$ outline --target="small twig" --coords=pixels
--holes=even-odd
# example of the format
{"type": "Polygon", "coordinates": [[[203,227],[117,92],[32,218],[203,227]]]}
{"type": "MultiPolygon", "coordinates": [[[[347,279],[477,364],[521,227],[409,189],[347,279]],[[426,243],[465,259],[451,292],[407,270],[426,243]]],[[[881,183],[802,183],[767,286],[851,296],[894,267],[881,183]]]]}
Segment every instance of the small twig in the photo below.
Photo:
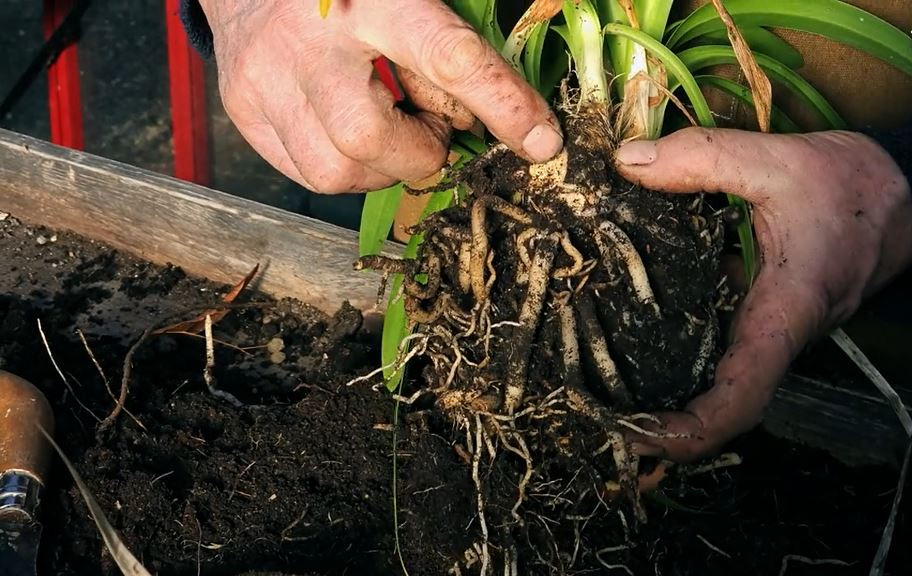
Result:
{"type": "Polygon", "coordinates": [[[167,477],[170,475],[174,474],[175,470],[171,470],[158,476],[154,478],[150,481],[150,485],[154,486],[154,484],[158,481],[167,477]]]}
{"type": "MultiPolygon", "coordinates": [[[[112,400],[117,401],[117,397],[115,396],[108,380],[101,366],[90,347],[83,333],[80,329],[77,329],[77,333],[84,346],[87,353],[97,370],[105,386],[105,388],[112,400]]],[[[126,413],[142,430],[147,431],[147,429],[141,421],[127,409],[123,408],[126,413]]]]}
{"type": "Polygon", "coordinates": [[[780,570],[777,576],[783,576],[786,574],[789,562],[794,561],[814,566],[821,565],[851,566],[850,564],[844,561],[837,559],[823,558],[825,559],[814,559],[799,555],[790,554],[783,557],[780,570]]]}
{"type": "Polygon", "coordinates": [[[228,498],[228,502],[231,502],[236,492],[241,493],[237,491],[238,485],[242,476],[248,471],[256,464],[256,459],[250,463],[239,473],[234,482],[230,493],[228,498]]]}
{"type": "Polygon", "coordinates": [[[731,555],[722,550],[708,541],[706,538],[699,534],[695,536],[709,548],[715,552],[725,557],[726,558],[731,559],[731,555]]]}
{"type": "Polygon", "coordinates": [[[60,378],[78,405],[91,415],[96,421],[100,422],[101,420],[95,413],[84,404],[81,401],[73,389],[68,380],[64,375],[57,363],[52,353],[47,339],[43,330],[40,318],[37,320],[37,324],[39,333],[49,357],[54,367],[60,378]]]}
{"type": "Polygon", "coordinates": [[[215,378],[213,373],[215,366],[214,343],[212,335],[212,317],[208,313],[205,317],[204,326],[206,342],[206,362],[204,368],[203,375],[207,388],[211,394],[218,398],[225,400],[237,408],[245,406],[236,396],[226,391],[220,390],[215,387],[215,378]]]}
{"type": "Polygon", "coordinates": [[[685,467],[681,470],[681,474],[685,476],[691,476],[698,475],[719,469],[741,465],[742,461],[741,457],[736,453],[725,453],[705,464],[685,467]]]}
{"type": "Polygon", "coordinates": [[[132,370],[132,363],[134,355],[140,346],[147,340],[156,326],[151,326],[145,330],[136,342],[132,345],[128,351],[124,361],[122,375],[120,392],[112,411],[100,424],[98,428],[98,433],[101,433],[108,429],[116,420],[122,410],[124,409],[132,370]]]}

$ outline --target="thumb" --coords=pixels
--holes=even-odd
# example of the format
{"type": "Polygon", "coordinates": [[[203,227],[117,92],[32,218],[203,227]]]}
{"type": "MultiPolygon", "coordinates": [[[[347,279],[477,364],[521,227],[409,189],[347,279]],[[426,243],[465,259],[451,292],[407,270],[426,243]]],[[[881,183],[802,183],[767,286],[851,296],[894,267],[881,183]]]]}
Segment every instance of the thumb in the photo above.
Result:
{"type": "Polygon", "coordinates": [[[760,191],[769,189],[770,180],[782,178],[769,168],[777,164],[772,151],[773,139],[779,142],[780,136],[725,129],[687,128],[655,141],[639,140],[628,142],[618,148],[615,159],[618,172],[627,179],[649,189],[673,193],[724,192],[737,195],[751,202],[766,200],[760,191]]]}
{"type": "Polygon", "coordinates": [[[825,301],[803,284],[794,280],[790,271],[780,272],[777,268],[763,271],[740,310],[734,326],[734,340],[717,367],[715,386],[689,403],[683,411],[657,415],[663,424],[662,431],[686,437],[662,439],[632,437],[634,448],[640,455],[659,455],[677,462],[689,462],[717,452],[725,443],[756,426],[761,420],[793,358],[824,323],[825,301]]]}

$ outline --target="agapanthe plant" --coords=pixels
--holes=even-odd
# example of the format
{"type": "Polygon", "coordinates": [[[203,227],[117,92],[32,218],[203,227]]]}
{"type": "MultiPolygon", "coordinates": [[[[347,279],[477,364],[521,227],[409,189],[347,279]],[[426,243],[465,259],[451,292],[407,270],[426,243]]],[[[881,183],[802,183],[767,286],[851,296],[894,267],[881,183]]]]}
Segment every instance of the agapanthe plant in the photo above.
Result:
{"type": "Polygon", "coordinates": [[[364,206],[360,268],[373,268],[393,277],[383,334],[382,371],[391,390],[400,386],[405,364],[420,358],[423,370],[402,389],[412,398],[431,394],[437,407],[462,431],[475,485],[478,541],[473,553],[483,575],[496,570],[513,575],[527,561],[567,570],[567,559],[586,564],[581,555],[605,545],[598,535],[581,535],[572,518],[590,517],[612,496],[625,524],[645,518],[637,496],[637,459],[628,452],[623,433],[627,428],[643,433],[649,410],[676,408],[710,385],[722,343],[719,311],[732,309],[738,297],[728,289],[718,265],[724,249],[740,249],[748,277],[757,271],[749,207],[734,197],[728,206],[713,205],[709,198],[661,195],[625,181],[612,171],[614,149],[627,139],[660,137],[677,121],[712,128],[716,119],[701,89],[709,85],[755,107],[759,131],[798,131],[798,125],[772,104],[772,89],[789,91],[833,129],[847,125],[817,89],[799,75],[802,55],[772,30],[784,27],[822,35],[863,50],[912,75],[912,37],[874,16],[837,0],[716,0],[671,23],[673,0],[536,0],[506,35],[500,27],[495,0],[452,0],[449,4],[482,34],[540,92],[553,100],[565,132],[565,152],[547,164],[531,165],[497,143],[456,136],[454,161],[435,187],[419,192],[431,197],[401,259],[376,255],[391,227],[405,184],[370,194],[364,206]],[[485,481],[493,471],[512,476],[513,495],[491,494],[485,481]],[[516,541],[546,542],[536,560],[517,558],[516,541]],[[711,73],[718,64],[739,66],[748,85],[711,73]],[[737,223],[730,235],[726,223],[737,223]]]}
{"type": "MultiPolygon", "coordinates": [[[[575,105],[581,108],[590,103],[617,114],[614,125],[624,127],[611,143],[627,138],[657,138],[665,133],[665,118],[680,111],[679,102],[686,103],[685,120],[708,128],[715,125],[714,114],[703,95],[702,87],[712,87],[753,107],[755,92],[761,90],[757,128],[780,132],[796,132],[801,129],[784,112],[769,104],[769,94],[763,90],[763,78],[748,74],[757,84],[753,87],[713,73],[719,65],[736,65],[740,60],[716,7],[708,3],[677,22],[669,20],[676,3],[672,0],[547,0],[534,2],[506,36],[498,23],[496,0],[452,0],[447,3],[481,33],[542,95],[559,97],[557,89],[572,65],[570,80],[577,88],[575,105]]],[[[821,120],[819,125],[837,130],[848,125],[818,90],[795,71],[803,66],[802,54],[770,29],[785,28],[817,34],[867,52],[912,75],[912,40],[909,35],[870,13],[838,0],[728,0],[723,4],[749,47],[755,62],[777,90],[789,92],[821,120]]],[[[368,194],[363,211],[360,238],[361,256],[377,254],[388,237],[406,185],[400,184],[368,194]]],[[[395,275],[383,338],[384,373],[390,390],[398,386],[401,370],[393,369],[409,330],[402,298],[397,297],[401,276],[395,275]]],[[[468,134],[458,134],[452,147],[456,161],[446,172],[451,174],[490,145],[468,134]]],[[[749,218],[737,230],[747,270],[757,271],[749,218]]],[[[447,208],[457,198],[456,185],[433,191],[423,215],[447,208]]],[[[402,256],[413,259],[424,236],[414,234],[402,256]]],[[[330,8],[329,0],[319,1],[324,15],[330,8]]]]}

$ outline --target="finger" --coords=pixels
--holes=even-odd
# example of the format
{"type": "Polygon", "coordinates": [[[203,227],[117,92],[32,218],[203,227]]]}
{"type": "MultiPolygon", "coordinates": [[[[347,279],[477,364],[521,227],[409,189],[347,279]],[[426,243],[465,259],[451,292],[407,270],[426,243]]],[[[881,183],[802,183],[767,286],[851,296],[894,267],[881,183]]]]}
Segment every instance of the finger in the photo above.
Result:
{"type": "Polygon", "coordinates": [[[777,158],[775,151],[783,136],[722,129],[687,128],[655,141],[640,140],[628,142],[620,147],[616,154],[616,165],[622,176],[647,188],[666,192],[681,193],[708,192],[726,192],[759,204],[767,199],[767,190],[784,188],[788,159],[777,158]]]}
{"type": "Polygon", "coordinates": [[[410,116],[398,108],[394,98],[378,79],[373,78],[370,62],[363,55],[340,54],[326,58],[311,71],[313,78],[320,78],[320,82],[310,81],[306,87],[308,101],[335,149],[349,158],[391,178],[398,180],[419,180],[437,171],[447,160],[450,126],[439,116],[425,112],[410,116]],[[346,66],[339,66],[337,62],[346,62],[346,66]]]}
{"type": "Polygon", "coordinates": [[[678,462],[689,462],[717,452],[731,439],[755,427],[760,421],[791,361],[821,326],[825,317],[826,305],[804,286],[793,281],[791,272],[769,269],[761,273],[743,305],[735,322],[733,342],[718,365],[714,385],[710,390],[691,401],[682,412],[658,415],[665,427],[661,431],[688,436],[684,438],[659,439],[636,437],[634,449],[642,455],[662,456],[678,462]]]}
{"type": "Polygon", "coordinates": [[[468,130],[475,125],[476,118],[465,106],[454,97],[436,86],[422,76],[404,68],[397,68],[397,74],[402,86],[412,103],[419,109],[436,114],[452,125],[456,130],[468,130]]]}
{"type": "Polygon", "coordinates": [[[307,104],[297,103],[285,103],[284,107],[271,107],[270,119],[277,138],[294,168],[312,184],[311,189],[316,192],[329,194],[375,190],[392,184],[394,179],[376,171],[342,154],[336,149],[313,110],[307,104]]]}
{"type": "Polygon", "coordinates": [[[390,0],[365,4],[364,20],[360,23],[357,35],[402,67],[422,75],[432,83],[458,100],[486,125],[493,135],[516,152],[535,162],[544,162],[558,154],[564,145],[558,121],[543,98],[500,56],[496,50],[443,3],[432,0],[390,0]],[[401,33],[390,33],[389,27],[377,27],[375,22],[388,22],[392,14],[401,33]]]}

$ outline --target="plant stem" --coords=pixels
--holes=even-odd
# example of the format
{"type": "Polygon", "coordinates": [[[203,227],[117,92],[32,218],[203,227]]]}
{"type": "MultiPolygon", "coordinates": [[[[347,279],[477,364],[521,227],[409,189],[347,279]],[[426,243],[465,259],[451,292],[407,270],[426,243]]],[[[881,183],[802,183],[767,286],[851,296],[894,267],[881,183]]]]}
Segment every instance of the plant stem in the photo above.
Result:
{"type": "Polygon", "coordinates": [[[581,104],[605,104],[609,102],[608,84],[603,59],[603,37],[598,15],[590,0],[565,0],[563,10],[567,24],[565,37],[575,64],[581,93],[581,104]]]}

